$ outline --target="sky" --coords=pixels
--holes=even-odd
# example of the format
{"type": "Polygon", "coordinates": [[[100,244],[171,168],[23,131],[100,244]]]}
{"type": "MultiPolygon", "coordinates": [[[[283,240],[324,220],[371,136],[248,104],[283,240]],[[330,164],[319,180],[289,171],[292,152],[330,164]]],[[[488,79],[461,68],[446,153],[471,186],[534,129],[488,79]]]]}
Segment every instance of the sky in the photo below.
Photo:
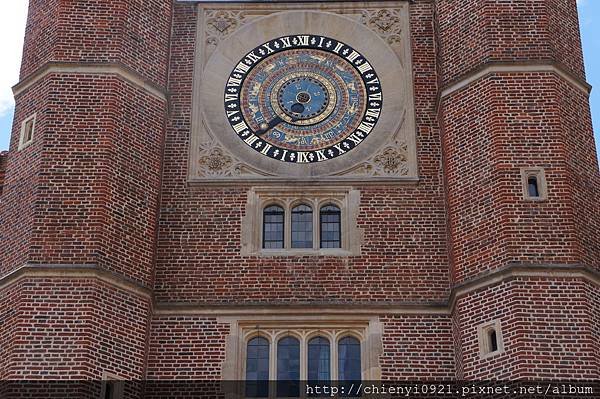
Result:
{"type": "MultiPolygon", "coordinates": [[[[0,5],[0,37],[5,38],[0,41],[0,53],[1,57],[0,64],[0,151],[8,149],[12,125],[14,109],[14,100],[11,89],[18,81],[21,56],[26,21],[28,0],[1,0],[0,5]]],[[[597,148],[600,148],[600,0],[577,0],[580,16],[580,23],[586,70],[587,80],[594,88],[591,95],[591,107],[597,148]]],[[[600,149],[598,153],[600,158],[600,149]]]]}

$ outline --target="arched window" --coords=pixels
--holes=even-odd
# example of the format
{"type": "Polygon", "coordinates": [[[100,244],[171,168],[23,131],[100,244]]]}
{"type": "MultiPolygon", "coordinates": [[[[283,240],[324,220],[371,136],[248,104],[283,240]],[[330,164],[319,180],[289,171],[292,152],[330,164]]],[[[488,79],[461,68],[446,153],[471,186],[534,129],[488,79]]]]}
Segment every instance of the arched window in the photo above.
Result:
{"type": "Polygon", "coordinates": [[[341,248],[341,211],[339,207],[330,204],[320,208],[320,248],[341,248]]]}
{"type": "Polygon", "coordinates": [[[246,362],[246,397],[267,397],[269,388],[269,341],[262,337],[255,337],[249,341],[247,345],[246,362]]]}
{"type": "Polygon", "coordinates": [[[321,337],[314,337],[308,343],[308,380],[310,385],[319,384],[328,384],[330,381],[330,342],[327,338],[321,337]]]}
{"type": "Polygon", "coordinates": [[[292,248],[313,248],[313,236],[312,213],[312,208],[303,204],[297,206],[292,209],[291,231],[292,239],[292,248]]]}
{"type": "Polygon", "coordinates": [[[295,397],[299,396],[300,364],[300,344],[298,339],[289,336],[279,340],[277,346],[277,397],[295,397]]]}
{"type": "Polygon", "coordinates": [[[360,342],[355,337],[344,337],[338,341],[338,380],[348,382],[361,382],[361,351],[360,342]]]}
{"type": "Polygon", "coordinates": [[[534,198],[536,198],[540,196],[540,192],[538,182],[538,178],[535,176],[531,176],[529,177],[528,178],[528,193],[529,197],[534,198]]]}
{"type": "Polygon", "coordinates": [[[276,205],[272,205],[265,208],[263,212],[263,248],[268,249],[282,249],[284,246],[284,217],[285,213],[282,207],[276,205]]]}

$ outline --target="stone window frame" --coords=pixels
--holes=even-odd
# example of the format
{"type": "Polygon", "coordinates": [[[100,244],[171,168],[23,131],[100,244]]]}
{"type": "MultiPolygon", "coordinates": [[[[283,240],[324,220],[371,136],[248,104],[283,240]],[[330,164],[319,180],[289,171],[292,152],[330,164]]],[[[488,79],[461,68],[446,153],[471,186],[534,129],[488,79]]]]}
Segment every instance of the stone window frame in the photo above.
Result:
{"type": "Polygon", "coordinates": [[[484,323],[480,324],[477,329],[478,331],[478,337],[480,358],[485,359],[493,357],[503,353],[504,349],[503,338],[501,326],[501,321],[498,319],[484,323]],[[489,336],[489,332],[493,330],[496,332],[497,349],[494,351],[491,350],[491,344],[489,336]]]}
{"type": "Polygon", "coordinates": [[[106,395],[106,389],[108,384],[112,383],[114,390],[112,397],[114,399],[122,399],[124,396],[124,378],[120,377],[115,374],[104,371],[102,375],[101,388],[99,399],[104,399],[106,395]]]}
{"type": "Polygon", "coordinates": [[[548,197],[547,180],[546,182],[545,172],[544,168],[538,167],[532,167],[530,168],[521,168],[521,175],[522,185],[523,199],[527,201],[546,201],[548,197]],[[530,177],[536,177],[538,185],[539,196],[535,197],[529,196],[528,181],[530,177]]]}
{"type": "MultiPolygon", "coordinates": [[[[218,321],[231,323],[230,334],[227,338],[225,362],[223,366],[223,380],[231,380],[244,382],[246,374],[246,361],[247,345],[250,340],[258,336],[265,338],[269,341],[269,381],[277,382],[277,341],[287,336],[292,336],[300,340],[300,381],[306,381],[308,374],[308,343],[310,339],[319,336],[323,336],[330,340],[330,370],[331,380],[336,381],[338,374],[338,344],[340,339],[349,336],[356,338],[361,344],[361,376],[363,381],[376,380],[381,379],[381,369],[379,357],[383,352],[382,336],[383,332],[383,325],[377,316],[354,317],[350,315],[344,316],[317,317],[305,315],[287,316],[280,316],[258,316],[246,318],[224,317],[218,321]]],[[[271,393],[276,392],[270,388],[271,393]]]]}
{"type": "Polygon", "coordinates": [[[19,151],[24,149],[32,144],[35,136],[35,132],[37,112],[25,119],[21,124],[21,128],[18,149],[19,151]],[[26,133],[29,123],[31,123],[31,136],[28,140],[26,137],[26,133]]]}
{"type": "Polygon", "coordinates": [[[251,256],[292,256],[296,255],[347,256],[353,256],[360,255],[363,236],[362,230],[357,227],[357,220],[360,202],[360,191],[347,187],[289,187],[285,188],[263,187],[254,187],[248,193],[245,215],[242,220],[241,249],[242,255],[251,256]],[[305,204],[313,208],[313,248],[291,248],[291,212],[294,207],[301,204],[305,204]],[[281,206],[284,210],[284,249],[263,249],[263,210],[270,205],[281,206]],[[328,204],[333,204],[340,208],[341,214],[341,248],[320,248],[320,208],[328,204]]]}

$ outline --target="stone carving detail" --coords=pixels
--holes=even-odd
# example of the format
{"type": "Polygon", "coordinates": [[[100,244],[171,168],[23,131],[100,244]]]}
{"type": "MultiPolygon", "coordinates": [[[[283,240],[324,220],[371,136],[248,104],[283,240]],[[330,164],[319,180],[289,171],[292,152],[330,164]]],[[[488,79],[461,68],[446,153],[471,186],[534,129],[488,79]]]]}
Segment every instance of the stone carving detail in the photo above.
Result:
{"type": "Polygon", "coordinates": [[[379,34],[383,38],[391,45],[398,45],[401,41],[401,17],[400,15],[401,11],[397,9],[381,9],[379,10],[364,10],[361,19],[362,23],[379,34]]]}
{"type": "Polygon", "coordinates": [[[201,169],[205,175],[222,175],[226,173],[230,168],[233,162],[231,157],[225,154],[221,148],[217,147],[206,149],[201,149],[201,154],[198,161],[201,169]]]}
{"type": "Polygon", "coordinates": [[[264,176],[267,174],[261,173],[250,167],[238,161],[232,156],[226,152],[218,145],[214,143],[206,143],[202,147],[200,145],[198,163],[199,169],[198,171],[199,177],[229,177],[252,176],[264,176]]]}
{"type": "Polygon", "coordinates": [[[212,47],[210,50],[214,49],[222,39],[226,37],[244,24],[244,16],[240,10],[207,10],[205,15],[206,21],[205,25],[206,29],[206,42],[207,46],[212,47]]]}
{"type": "Polygon", "coordinates": [[[367,161],[340,174],[341,175],[384,177],[401,177],[408,176],[410,171],[408,156],[409,149],[407,143],[401,141],[397,141],[385,147],[367,161]]]}
{"type": "Polygon", "coordinates": [[[374,157],[372,161],[376,168],[378,174],[403,176],[408,175],[409,170],[407,154],[408,152],[408,147],[406,143],[396,143],[396,146],[392,147],[388,147],[374,157]]]}

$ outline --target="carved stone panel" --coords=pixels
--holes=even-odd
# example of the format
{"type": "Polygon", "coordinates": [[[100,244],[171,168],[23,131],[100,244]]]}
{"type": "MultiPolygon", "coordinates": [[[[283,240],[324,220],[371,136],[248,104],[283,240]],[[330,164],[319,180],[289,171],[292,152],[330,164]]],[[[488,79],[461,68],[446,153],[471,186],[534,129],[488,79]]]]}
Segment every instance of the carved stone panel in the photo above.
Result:
{"type": "Polygon", "coordinates": [[[368,3],[369,8],[362,8],[366,3],[257,3],[199,4],[195,61],[194,92],[189,171],[189,181],[207,184],[280,184],[284,182],[322,182],[328,184],[404,182],[417,180],[416,137],[408,1],[368,3]],[[311,163],[291,163],[265,157],[242,141],[228,122],[223,104],[225,89],[229,75],[238,62],[257,46],[275,38],[300,33],[326,36],[348,44],[357,49],[373,66],[380,80],[384,99],[378,122],[359,147],[334,159],[311,163]]]}

